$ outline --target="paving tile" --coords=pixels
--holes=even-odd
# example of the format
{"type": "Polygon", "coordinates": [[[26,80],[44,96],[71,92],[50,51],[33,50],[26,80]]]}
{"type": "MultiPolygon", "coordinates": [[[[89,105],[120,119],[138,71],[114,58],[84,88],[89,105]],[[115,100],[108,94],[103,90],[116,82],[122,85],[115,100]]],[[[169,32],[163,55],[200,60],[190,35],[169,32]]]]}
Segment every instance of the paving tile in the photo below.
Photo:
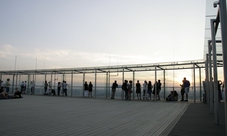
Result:
{"type": "Polygon", "coordinates": [[[129,135],[129,136],[136,135],[140,136],[143,135],[160,135],[177,117],[181,116],[183,111],[189,104],[189,103],[157,101],[158,102],[150,101],[127,101],[121,100],[99,99],[72,98],[68,97],[56,97],[32,95],[24,95],[22,99],[14,100],[1,101],[0,105],[1,109],[0,116],[5,118],[0,118],[1,125],[0,128],[0,133],[6,135],[13,135],[17,136],[32,135],[49,135],[89,135],[129,135]]]}

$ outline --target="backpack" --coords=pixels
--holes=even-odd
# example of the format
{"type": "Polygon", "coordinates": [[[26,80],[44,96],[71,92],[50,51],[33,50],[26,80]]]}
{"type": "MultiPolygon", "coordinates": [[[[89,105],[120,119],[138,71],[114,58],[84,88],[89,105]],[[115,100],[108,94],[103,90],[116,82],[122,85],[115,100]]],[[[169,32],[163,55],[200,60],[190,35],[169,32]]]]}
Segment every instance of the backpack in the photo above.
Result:
{"type": "Polygon", "coordinates": [[[122,88],[122,90],[125,90],[125,83],[123,83],[122,88]]]}

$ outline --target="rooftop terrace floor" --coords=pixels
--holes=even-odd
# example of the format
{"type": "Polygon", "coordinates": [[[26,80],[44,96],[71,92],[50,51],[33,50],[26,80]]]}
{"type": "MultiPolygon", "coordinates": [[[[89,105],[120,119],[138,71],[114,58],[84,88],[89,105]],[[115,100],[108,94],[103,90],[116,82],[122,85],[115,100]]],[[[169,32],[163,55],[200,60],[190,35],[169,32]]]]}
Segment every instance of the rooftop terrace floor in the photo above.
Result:
{"type": "MultiPolygon", "coordinates": [[[[198,123],[191,117],[190,113],[198,113],[195,115],[200,115],[200,112],[202,112],[205,120],[214,116],[204,116],[205,112],[209,112],[207,104],[193,104],[185,102],[146,101],[134,100],[131,101],[106,99],[82,98],[49,96],[31,95],[23,95],[24,98],[20,99],[16,99],[0,100],[0,105],[1,109],[0,116],[0,135],[9,136],[7,135],[21,136],[52,135],[56,136],[61,135],[85,135],[83,136],[92,135],[131,135],[145,136],[152,135],[194,135],[190,131],[190,127],[198,125],[198,131],[200,132],[204,131],[204,127],[203,123],[198,123]],[[192,108],[197,106],[198,107],[195,112],[192,108]]],[[[219,135],[225,134],[224,124],[214,125],[211,118],[207,123],[213,128],[213,134],[217,131],[219,135]]]]}

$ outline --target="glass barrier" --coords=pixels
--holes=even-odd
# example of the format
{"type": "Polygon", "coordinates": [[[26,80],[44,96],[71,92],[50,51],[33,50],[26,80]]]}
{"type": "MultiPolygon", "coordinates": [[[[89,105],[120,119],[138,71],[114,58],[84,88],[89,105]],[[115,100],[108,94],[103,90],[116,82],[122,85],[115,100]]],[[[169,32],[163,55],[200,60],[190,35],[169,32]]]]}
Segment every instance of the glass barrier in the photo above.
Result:
{"type": "MultiPolygon", "coordinates": [[[[96,89],[96,93],[94,87],[93,88],[92,94],[93,98],[110,98],[112,93],[111,88],[112,87],[105,88],[107,87],[97,86],[96,89]]],[[[181,88],[179,87],[165,87],[165,91],[164,93],[164,87],[160,92],[160,96],[161,100],[165,100],[165,99],[170,93],[170,92],[174,90],[177,91],[178,95],[178,100],[181,100],[181,91],[180,93],[181,88]]],[[[71,86],[69,86],[67,90],[67,94],[68,96],[77,97],[83,97],[83,86],[73,86],[71,92],[71,86]]],[[[203,88],[200,92],[200,88],[198,85],[196,88],[196,101],[201,101],[204,93],[203,88]]],[[[117,88],[116,91],[115,95],[115,99],[122,99],[122,96],[124,99],[124,92],[121,88],[117,88]]],[[[34,94],[36,94],[40,95],[44,94],[44,89],[43,85],[36,85],[34,94]]],[[[191,86],[189,91],[188,98],[190,101],[194,100],[194,88],[192,87],[191,86]]],[[[15,88],[18,88],[20,91],[20,86],[11,86],[10,88],[10,92],[8,92],[12,94],[15,92],[15,88]],[[14,90],[14,91],[12,90],[13,88],[14,90]]],[[[136,88],[134,88],[134,91],[131,95],[132,99],[137,99],[136,88]]],[[[27,87],[25,92],[27,93],[25,94],[31,94],[31,87],[27,87]]],[[[141,88],[141,98],[143,98],[143,88],[141,88]]],[[[58,94],[57,89],[57,87],[55,87],[55,91],[56,95],[58,94]]],[[[60,95],[62,96],[62,88],[60,91],[60,95]]],[[[152,99],[154,99],[154,95],[152,95],[152,99]]],[[[49,92],[49,90],[46,91],[49,92]]]]}

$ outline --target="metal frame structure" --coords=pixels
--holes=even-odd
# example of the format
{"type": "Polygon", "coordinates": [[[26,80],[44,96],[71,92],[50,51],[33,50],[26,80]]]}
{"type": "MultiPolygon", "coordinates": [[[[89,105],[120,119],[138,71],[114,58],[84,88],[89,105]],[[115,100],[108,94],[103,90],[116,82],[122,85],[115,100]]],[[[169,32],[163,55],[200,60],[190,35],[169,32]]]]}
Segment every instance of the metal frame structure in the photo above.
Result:
{"type": "MultiPolygon", "coordinates": [[[[199,60],[195,61],[190,61],[168,62],[159,63],[147,64],[143,64],[125,65],[109,66],[91,67],[71,68],[49,69],[24,70],[18,70],[0,71],[0,79],[2,79],[2,75],[13,75],[13,86],[17,83],[17,79],[18,75],[27,75],[29,80],[28,79],[28,84],[31,79],[31,75],[33,76],[32,78],[33,82],[35,79],[35,75],[44,75],[45,77],[45,81],[47,75],[51,75],[51,83],[53,79],[53,74],[62,74],[63,76],[63,81],[66,73],[71,75],[71,97],[72,95],[73,75],[76,74],[82,74],[83,76],[83,85],[85,81],[85,74],[90,73],[94,73],[95,75],[94,94],[94,98],[96,97],[97,83],[97,74],[102,73],[106,73],[106,88],[109,89],[110,87],[110,74],[113,73],[122,73],[122,84],[124,81],[124,73],[131,72],[132,72],[133,76],[133,86],[135,82],[135,74],[136,72],[147,71],[154,71],[155,75],[155,82],[157,79],[157,71],[163,71],[164,95],[164,99],[165,97],[165,75],[166,71],[171,70],[176,70],[193,69],[193,74],[194,86],[193,84],[194,92],[194,104],[196,101],[196,94],[195,79],[196,75],[195,70],[199,68],[199,73],[198,77],[200,78],[199,80],[200,86],[200,92],[201,92],[201,68],[206,68],[205,61],[203,60],[199,60]],[[16,75],[16,82],[14,82],[15,78],[14,78],[16,75]]],[[[111,90],[106,90],[106,97],[110,96],[109,95],[109,91],[111,90]]],[[[222,63],[221,62],[216,66],[221,67],[222,67],[222,63]]],[[[124,97],[122,96],[124,96],[123,91],[121,96],[123,100],[124,97]]],[[[200,95],[200,99],[201,101],[201,97],[200,95]]],[[[29,88],[29,83],[28,86],[29,88]]],[[[156,97],[156,92],[155,95],[156,97]]]]}
{"type": "MultiPolygon", "coordinates": [[[[224,78],[224,85],[226,85],[227,83],[227,24],[227,5],[226,0],[221,0],[214,2],[214,8],[216,8],[218,4],[219,6],[218,12],[216,18],[217,19],[212,19],[210,20],[211,28],[211,40],[208,41],[208,47],[209,55],[207,55],[206,67],[206,83],[210,85],[207,85],[208,91],[208,95],[207,97],[209,102],[210,108],[210,112],[215,114],[214,115],[214,122],[215,124],[219,124],[219,110],[218,83],[217,68],[218,63],[216,51],[216,43],[222,43],[223,70],[224,78]],[[219,22],[221,25],[221,42],[220,40],[216,41],[216,34],[219,26],[219,22]],[[213,68],[213,72],[212,74],[212,70],[213,68]]],[[[225,118],[226,134],[227,132],[227,100],[226,102],[227,94],[227,90],[225,86],[224,90],[225,94],[225,118]]]]}

